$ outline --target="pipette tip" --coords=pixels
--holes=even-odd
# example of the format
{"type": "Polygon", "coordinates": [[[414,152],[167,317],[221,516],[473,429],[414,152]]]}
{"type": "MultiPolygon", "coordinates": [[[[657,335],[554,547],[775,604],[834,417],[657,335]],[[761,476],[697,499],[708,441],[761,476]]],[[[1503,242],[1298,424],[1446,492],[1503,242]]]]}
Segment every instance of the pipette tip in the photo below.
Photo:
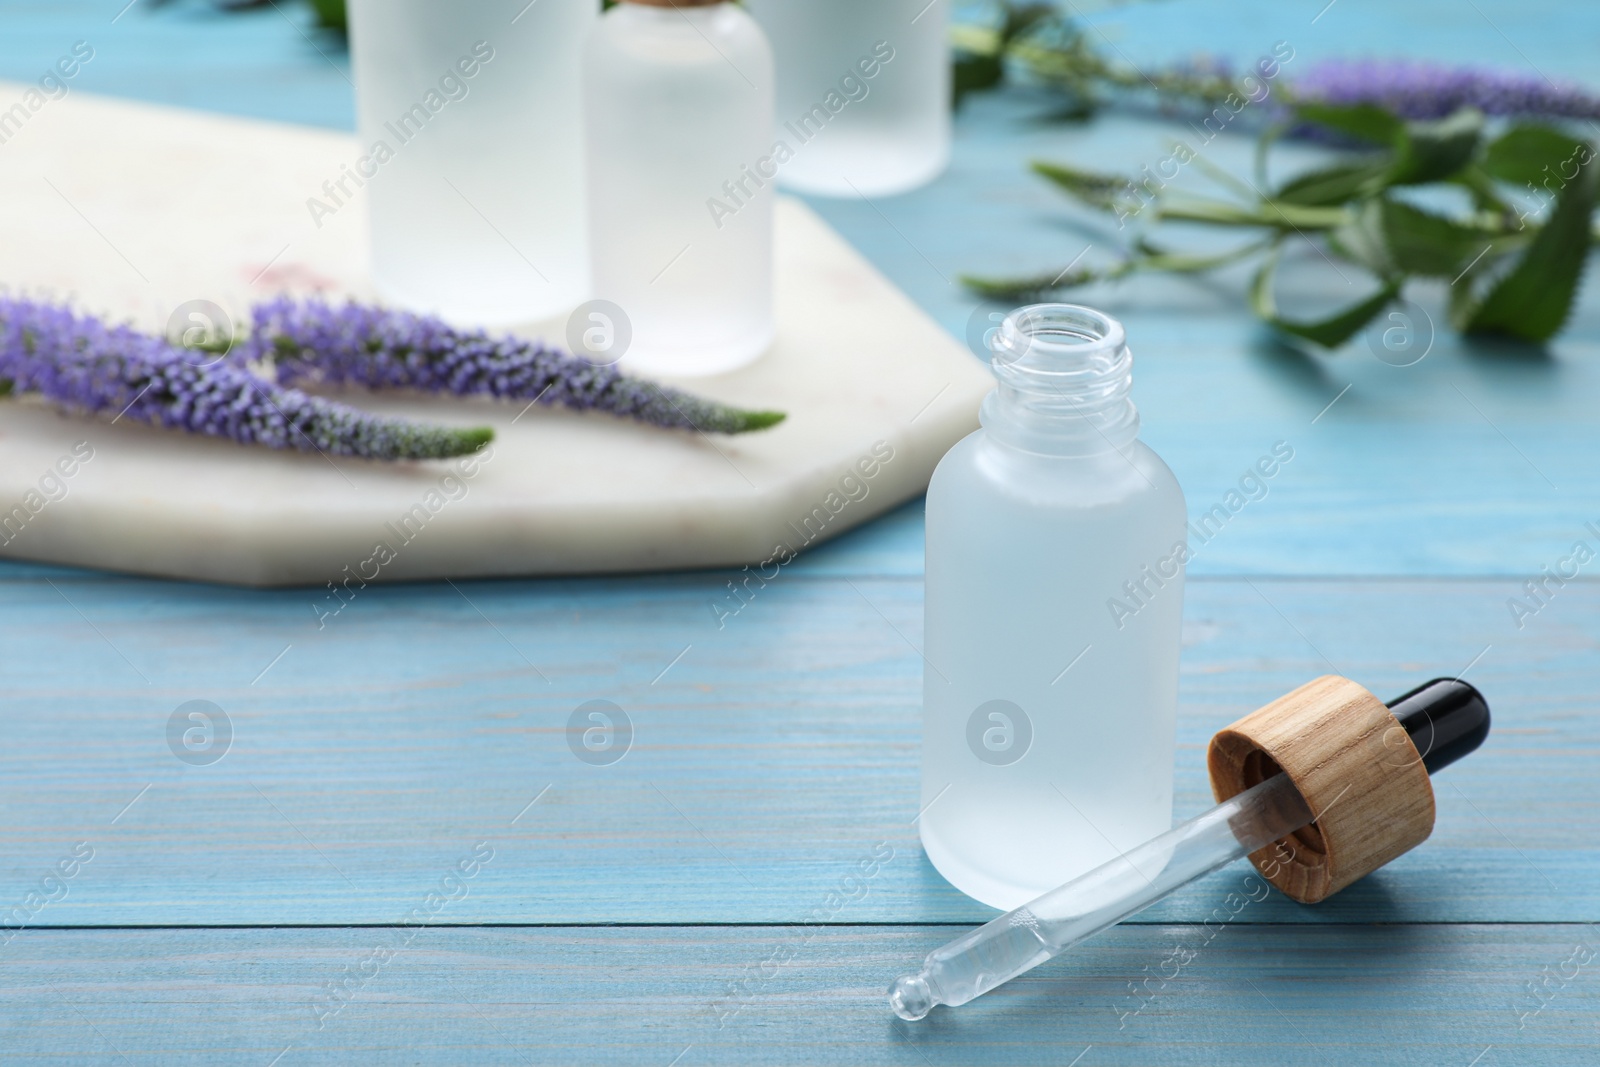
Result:
{"type": "Polygon", "coordinates": [[[896,1015],[905,1021],[916,1021],[925,1017],[938,1002],[934,996],[923,973],[902,975],[891,985],[888,995],[889,1004],[896,1015]]]}

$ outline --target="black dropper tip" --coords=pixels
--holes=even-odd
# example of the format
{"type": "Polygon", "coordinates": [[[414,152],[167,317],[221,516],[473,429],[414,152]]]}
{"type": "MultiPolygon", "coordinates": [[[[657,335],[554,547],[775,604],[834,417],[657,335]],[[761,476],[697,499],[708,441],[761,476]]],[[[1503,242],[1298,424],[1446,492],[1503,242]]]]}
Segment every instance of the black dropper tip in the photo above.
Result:
{"type": "Polygon", "coordinates": [[[1430,775],[1475,751],[1490,733],[1491,718],[1487,702],[1475,687],[1458,679],[1438,677],[1389,702],[1387,706],[1405,729],[1423,758],[1424,764],[1430,775]]]}

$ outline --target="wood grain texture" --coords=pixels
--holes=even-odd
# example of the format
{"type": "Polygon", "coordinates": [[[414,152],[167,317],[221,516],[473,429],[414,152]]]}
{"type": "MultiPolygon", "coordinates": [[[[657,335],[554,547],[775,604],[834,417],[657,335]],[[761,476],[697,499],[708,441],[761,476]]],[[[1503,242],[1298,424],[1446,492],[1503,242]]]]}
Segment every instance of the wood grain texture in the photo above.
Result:
{"type": "Polygon", "coordinates": [[[19,1062],[197,1065],[304,1067],[327,1064],[706,1065],[1023,1065],[1249,1067],[1468,1067],[1473,1061],[1541,1067],[1592,1067],[1600,1005],[1593,926],[1258,926],[1246,911],[1226,926],[1119,927],[959,1010],[942,1008],[918,1025],[894,1020],[883,1001],[889,981],[955,933],[944,927],[424,929],[408,944],[398,930],[33,931],[6,947],[0,978],[0,1049],[19,1062]],[[341,1010],[325,1018],[329,986],[349,982],[341,1010]]]}
{"type": "Polygon", "coordinates": [[[294,4],[254,9],[242,18],[219,18],[214,8],[182,5],[158,11],[141,2],[124,11],[127,0],[20,0],[6,5],[7,32],[0,44],[0,78],[35,81],[79,40],[89,43],[96,53],[70,85],[77,90],[271,120],[338,129],[354,129],[355,118],[348,58],[338,39],[313,29],[309,10],[294,4]]]}
{"type": "Polygon", "coordinates": [[[1434,825],[1436,808],[1430,778],[1419,754],[1383,701],[1354,681],[1335,675],[1323,675],[1281,696],[1218,732],[1208,744],[1207,763],[1214,796],[1221,803],[1281,772],[1291,780],[1316,821],[1278,843],[1287,850],[1275,859],[1276,847],[1262,848],[1249,856],[1263,876],[1297,903],[1317,904],[1426,841],[1434,825]],[[1396,730],[1404,740],[1400,749],[1384,749],[1384,736],[1396,730]]]}
{"type": "MultiPolygon", "coordinates": [[[[0,754],[0,901],[20,895],[77,840],[94,842],[96,859],[45,921],[71,923],[257,923],[393,921],[464,847],[487,838],[501,853],[464,921],[795,921],[881,841],[897,850],[865,899],[850,905],[850,921],[978,920],[988,911],[953,892],[921,858],[916,836],[922,590],[915,579],[781,577],[718,629],[709,603],[726,592],[725,575],[706,574],[633,580],[420,585],[369,591],[319,632],[306,595],[115,579],[0,583],[0,662],[8,742],[0,754]],[[208,768],[179,764],[166,744],[168,716],[190,699],[215,700],[233,720],[232,752],[208,768]],[[589,699],[615,700],[633,720],[634,749],[611,767],[582,764],[567,745],[568,716],[589,699]]],[[[1494,707],[1496,731],[1481,751],[1438,777],[1439,824],[1430,842],[1316,910],[1276,900],[1260,912],[1274,921],[1586,921],[1600,914],[1600,851],[1585,827],[1600,798],[1592,680],[1600,661],[1600,585],[1571,584],[1520,632],[1505,612],[1506,582],[1193,581],[1189,587],[1179,726],[1178,815],[1188,817],[1210,803],[1202,752],[1212,732],[1309,678],[1334,670],[1391,696],[1428,677],[1465,671],[1494,707]]],[[[1216,905],[1220,880],[1182,892],[1149,917],[1199,921],[1216,905]]]]}

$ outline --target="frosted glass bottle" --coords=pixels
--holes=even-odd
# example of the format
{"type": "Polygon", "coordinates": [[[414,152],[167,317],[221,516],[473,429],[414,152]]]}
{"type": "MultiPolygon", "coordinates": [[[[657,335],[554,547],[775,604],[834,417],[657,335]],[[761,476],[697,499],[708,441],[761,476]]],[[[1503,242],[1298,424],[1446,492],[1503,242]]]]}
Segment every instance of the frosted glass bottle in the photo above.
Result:
{"type": "Polygon", "coordinates": [[[564,315],[589,295],[578,93],[580,45],[597,16],[596,0],[472,0],[351,0],[349,7],[352,64],[356,83],[360,156],[333,178],[338,210],[364,194],[369,202],[373,282],[381,297],[406,308],[437,312],[461,324],[503,325],[564,315]]]}
{"type": "Polygon", "coordinates": [[[640,373],[688,376],[726,372],[757,359],[773,341],[773,176],[776,171],[773,134],[773,64],[771,50],[759,26],[734,3],[678,0],[676,8],[629,0],[608,11],[590,35],[584,51],[584,105],[595,296],[620,306],[631,326],[631,340],[622,357],[623,365],[640,373]]]}
{"type": "Polygon", "coordinates": [[[957,444],[939,463],[927,494],[924,707],[921,839],[929,860],[958,890],[1006,911],[1170,829],[1186,522],[1182,490],[1163,460],[1137,439],[1139,418],[1130,398],[1131,359],[1120,324],[1097,311],[1069,305],[1039,305],[1012,312],[992,336],[992,365],[999,384],[982,404],[982,428],[957,444]]]}
{"type": "Polygon", "coordinates": [[[779,177],[783,186],[807,193],[841,197],[892,195],[927,184],[944,171],[950,157],[951,119],[950,59],[947,24],[949,0],[745,0],[773,43],[777,56],[779,133],[795,150],[794,160],[783,165],[779,177]]]}

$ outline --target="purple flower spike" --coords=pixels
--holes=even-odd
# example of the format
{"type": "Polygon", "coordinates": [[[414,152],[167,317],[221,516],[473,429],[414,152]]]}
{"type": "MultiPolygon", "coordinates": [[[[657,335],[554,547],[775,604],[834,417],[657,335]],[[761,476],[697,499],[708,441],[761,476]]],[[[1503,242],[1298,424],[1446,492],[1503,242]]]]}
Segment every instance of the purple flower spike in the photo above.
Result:
{"type": "Polygon", "coordinates": [[[609,413],[663,428],[735,434],[771,427],[785,418],[781,412],[742,410],[623,373],[539,344],[511,337],[491,338],[486,332],[457,330],[435,317],[351,303],[336,307],[321,300],[280,298],[255,307],[251,337],[235,351],[246,362],[271,358],[277,381],[284,386],[302,380],[334,384],[357,384],[376,389],[401,387],[460,396],[483,395],[609,413]]]}
{"type": "Polygon", "coordinates": [[[1374,104],[1404,119],[1428,120],[1445,117],[1464,107],[1474,107],[1488,115],[1587,119],[1600,118],[1600,98],[1574,84],[1551,84],[1542,78],[1412,61],[1333,60],[1322,62],[1294,81],[1292,88],[1296,100],[1343,105],[1374,104]]]}
{"type": "Polygon", "coordinates": [[[205,365],[205,356],[122,325],[112,325],[62,306],[0,297],[0,391],[35,392],[62,407],[279,449],[317,450],[329,454],[384,460],[443,458],[476,452],[494,436],[489,428],[455,429],[372,415],[349,406],[263,381],[243,368],[223,361],[205,365]]]}

